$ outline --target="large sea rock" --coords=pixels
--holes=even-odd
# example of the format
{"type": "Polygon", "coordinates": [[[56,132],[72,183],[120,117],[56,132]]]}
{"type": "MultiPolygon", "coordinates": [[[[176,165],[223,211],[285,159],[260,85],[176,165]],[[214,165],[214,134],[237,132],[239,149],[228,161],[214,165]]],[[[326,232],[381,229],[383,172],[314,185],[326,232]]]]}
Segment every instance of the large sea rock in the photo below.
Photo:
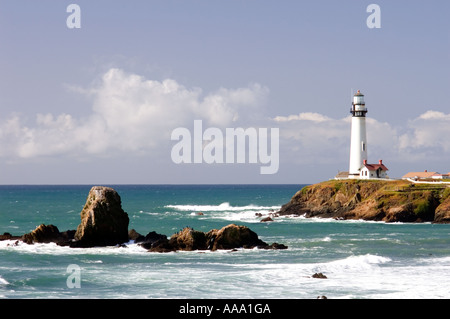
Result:
{"type": "Polygon", "coordinates": [[[89,192],[86,203],[81,212],[81,222],[77,228],[74,238],[75,242],[70,245],[73,247],[83,247],[106,246],[121,244],[128,241],[128,232],[129,218],[127,213],[122,209],[120,196],[115,190],[109,187],[99,186],[93,186],[89,192]]]}
{"type": "Polygon", "coordinates": [[[365,180],[333,180],[307,186],[297,192],[287,204],[283,205],[281,209],[277,214],[282,215],[301,215],[307,217],[314,217],[344,219],[356,219],[391,222],[430,222],[441,223],[450,222],[450,189],[444,184],[414,184],[408,181],[398,180],[387,181],[365,180]]]}

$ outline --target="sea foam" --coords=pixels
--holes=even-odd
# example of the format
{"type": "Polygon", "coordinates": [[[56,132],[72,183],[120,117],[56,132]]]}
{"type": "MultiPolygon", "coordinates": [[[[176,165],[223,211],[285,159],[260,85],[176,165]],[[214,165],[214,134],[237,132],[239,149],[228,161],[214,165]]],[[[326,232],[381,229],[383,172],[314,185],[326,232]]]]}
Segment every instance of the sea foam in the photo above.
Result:
{"type": "Polygon", "coordinates": [[[9,282],[0,276],[0,285],[9,285],[9,282]]]}
{"type": "Polygon", "coordinates": [[[231,206],[229,202],[225,202],[218,205],[167,205],[164,207],[175,209],[181,211],[193,211],[197,212],[212,211],[216,212],[221,211],[230,211],[263,210],[276,210],[280,208],[280,206],[258,206],[254,205],[238,206],[231,206]]]}

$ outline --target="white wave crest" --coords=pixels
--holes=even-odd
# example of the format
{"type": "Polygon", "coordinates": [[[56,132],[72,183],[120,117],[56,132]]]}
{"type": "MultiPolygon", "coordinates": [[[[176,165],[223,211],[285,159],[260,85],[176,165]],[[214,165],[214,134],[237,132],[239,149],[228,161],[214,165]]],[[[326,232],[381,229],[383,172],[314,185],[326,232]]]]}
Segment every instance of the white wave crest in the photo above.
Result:
{"type": "MultiPolygon", "coordinates": [[[[90,255],[94,254],[99,256],[104,255],[115,255],[138,254],[144,254],[148,252],[145,249],[131,241],[120,247],[118,246],[95,247],[87,248],[72,248],[68,246],[60,246],[55,243],[35,243],[30,245],[20,241],[7,240],[3,241],[0,241],[0,250],[11,251],[16,251],[27,254],[58,255],[90,255]]],[[[97,259],[89,262],[91,263],[102,263],[102,261],[97,259]]]]}
{"type": "Polygon", "coordinates": [[[238,206],[232,206],[227,201],[218,205],[167,205],[166,208],[174,209],[179,212],[190,212],[190,216],[201,216],[198,218],[205,218],[220,219],[230,221],[252,222],[250,223],[260,222],[261,215],[262,216],[266,217],[280,209],[280,206],[258,206],[254,205],[238,206]]]}
{"type": "Polygon", "coordinates": [[[9,282],[0,276],[0,285],[9,285],[9,282]]]}
{"type": "Polygon", "coordinates": [[[376,271],[381,264],[385,264],[391,261],[391,258],[375,255],[368,254],[364,255],[350,256],[349,257],[317,265],[318,271],[333,273],[340,273],[343,271],[349,272],[370,271],[376,271]]]}
{"type": "Polygon", "coordinates": [[[258,206],[254,205],[238,206],[231,206],[229,202],[225,202],[218,205],[167,205],[164,207],[175,209],[181,211],[191,211],[200,212],[207,211],[211,212],[228,211],[243,211],[254,210],[252,211],[259,210],[276,210],[280,208],[280,206],[258,206]]]}

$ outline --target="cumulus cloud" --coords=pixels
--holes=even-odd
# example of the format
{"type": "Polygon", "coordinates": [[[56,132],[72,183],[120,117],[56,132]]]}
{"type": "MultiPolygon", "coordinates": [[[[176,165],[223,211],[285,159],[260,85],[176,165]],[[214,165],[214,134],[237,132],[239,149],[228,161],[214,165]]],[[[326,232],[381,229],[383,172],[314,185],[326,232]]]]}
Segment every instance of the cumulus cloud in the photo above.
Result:
{"type": "Polygon", "coordinates": [[[349,119],[333,119],[317,113],[301,113],[297,115],[278,116],[273,119],[274,123],[279,126],[281,143],[280,148],[284,150],[284,154],[282,159],[295,162],[296,163],[329,162],[333,160],[337,157],[342,157],[348,143],[349,129],[349,119]]]}
{"type": "MultiPolygon", "coordinates": [[[[403,125],[397,126],[368,117],[366,120],[367,126],[368,152],[369,161],[376,162],[380,159],[388,159],[399,162],[422,162],[431,158],[450,159],[450,114],[430,110],[407,122],[403,125]]],[[[339,119],[334,119],[318,113],[305,112],[296,115],[278,116],[272,119],[280,128],[281,147],[285,150],[285,159],[297,163],[332,163],[338,160],[346,161],[349,155],[349,150],[351,123],[351,116],[339,119]]]]}
{"type": "Polygon", "coordinates": [[[66,155],[80,156],[95,154],[105,156],[117,153],[132,152],[148,152],[170,141],[170,134],[173,129],[182,126],[191,127],[194,119],[202,119],[208,126],[224,127],[236,123],[252,109],[263,105],[268,92],[267,88],[255,83],[244,88],[231,89],[221,88],[205,95],[200,88],[187,88],[171,78],[161,81],[148,80],[138,74],[130,74],[118,69],[109,69],[94,88],[72,88],[72,91],[87,95],[92,101],[92,112],[84,118],[76,118],[70,114],[36,114],[34,125],[27,125],[17,114],[0,124],[0,156],[28,158],[43,156],[66,155]]]}
{"type": "Polygon", "coordinates": [[[425,158],[431,156],[441,157],[450,155],[450,114],[446,114],[442,112],[434,111],[431,110],[424,113],[412,120],[408,121],[406,132],[399,137],[399,147],[401,151],[413,157],[418,157],[425,158]]]}
{"type": "MultiPolygon", "coordinates": [[[[334,119],[319,113],[304,112],[297,115],[279,116],[273,118],[273,122],[277,124],[280,128],[281,143],[285,151],[284,159],[290,161],[301,164],[306,163],[329,164],[337,162],[346,162],[349,156],[351,123],[351,116],[338,119],[334,119]]],[[[398,135],[397,130],[388,123],[381,122],[371,118],[367,118],[367,135],[369,147],[368,152],[370,161],[376,162],[388,155],[392,155],[392,153],[398,146],[398,135]]]]}
{"type": "Polygon", "coordinates": [[[282,122],[297,121],[306,120],[304,121],[320,122],[324,122],[332,120],[332,119],[328,117],[318,113],[309,112],[305,112],[297,115],[281,116],[276,116],[274,119],[275,122],[282,122]]]}
{"type": "MultiPolygon", "coordinates": [[[[30,116],[24,117],[20,114],[11,115],[0,122],[0,156],[7,159],[58,156],[81,158],[92,156],[109,157],[119,154],[147,154],[156,153],[168,157],[172,143],[171,132],[178,127],[193,128],[193,120],[203,120],[203,127],[217,127],[223,129],[227,127],[256,127],[279,128],[280,138],[280,163],[289,163],[331,164],[338,161],[346,164],[349,154],[349,141],[351,125],[351,116],[335,119],[319,113],[307,112],[291,115],[281,115],[267,119],[264,109],[269,91],[266,87],[255,83],[243,88],[220,88],[213,92],[205,92],[200,88],[189,88],[172,79],[158,81],[147,79],[140,75],[126,72],[120,69],[109,69],[94,86],[83,88],[71,87],[71,91],[87,96],[91,101],[91,111],[83,117],[70,114],[35,114],[32,123],[26,121],[30,116]]],[[[430,110],[398,127],[367,117],[369,162],[381,159],[419,161],[431,156],[450,157],[450,114],[430,110]]]]}

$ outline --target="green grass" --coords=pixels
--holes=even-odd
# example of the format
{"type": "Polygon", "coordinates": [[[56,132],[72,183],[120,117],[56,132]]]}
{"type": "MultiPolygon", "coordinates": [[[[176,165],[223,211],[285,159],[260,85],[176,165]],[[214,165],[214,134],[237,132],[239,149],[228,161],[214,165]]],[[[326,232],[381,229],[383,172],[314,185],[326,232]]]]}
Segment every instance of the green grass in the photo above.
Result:
{"type": "Polygon", "coordinates": [[[418,200],[416,203],[416,207],[414,209],[414,213],[419,217],[424,218],[428,216],[434,212],[434,210],[429,200],[423,199],[422,200],[418,200]]]}

